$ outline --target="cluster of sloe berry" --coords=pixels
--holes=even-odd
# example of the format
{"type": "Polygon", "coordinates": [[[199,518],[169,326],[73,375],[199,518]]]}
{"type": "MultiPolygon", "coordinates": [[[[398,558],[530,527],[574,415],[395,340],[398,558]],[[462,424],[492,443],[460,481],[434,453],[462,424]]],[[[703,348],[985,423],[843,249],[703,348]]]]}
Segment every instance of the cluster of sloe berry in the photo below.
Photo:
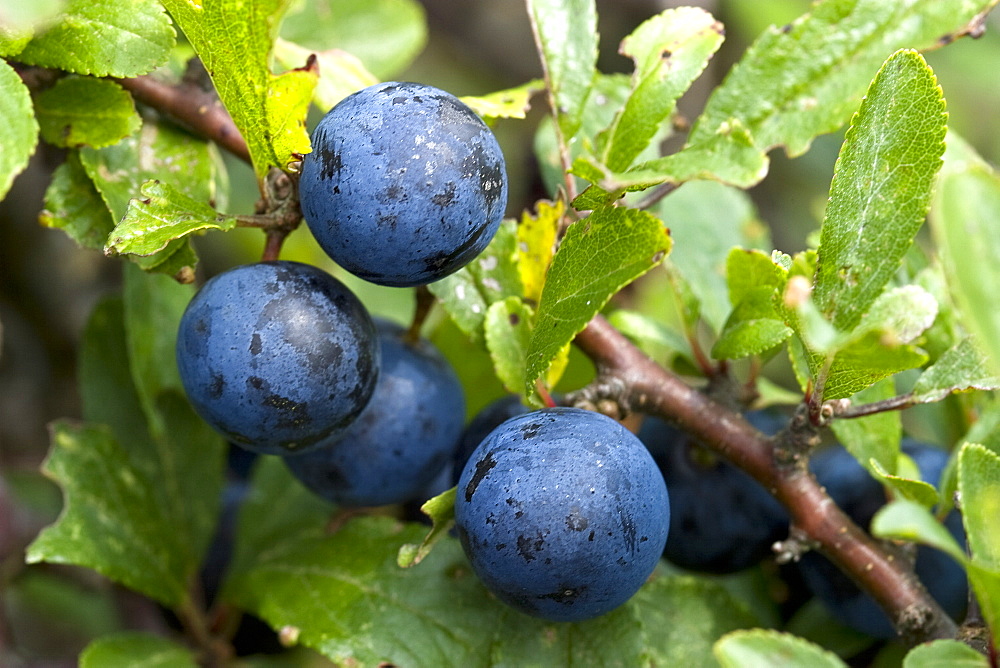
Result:
{"type": "MultiPolygon", "coordinates": [[[[177,361],[184,388],[198,413],[232,443],[254,453],[281,455],[289,469],[309,490],[342,506],[382,505],[414,501],[455,460],[464,426],[465,400],[458,378],[438,350],[394,324],[374,320],[347,286],[318,268],[297,262],[273,261],[240,266],[213,277],[197,293],[182,316],[177,343],[177,361]]],[[[499,598],[528,613],[560,621],[600,616],[630,598],[649,576],[663,551],[670,513],[663,479],[643,444],[616,421],[593,412],[562,408],[533,412],[505,422],[464,453],[456,512],[458,531],[475,571],[499,598]]],[[[416,286],[435,281],[461,268],[484,250],[498,229],[506,205],[507,185],[503,155],[490,130],[470,109],[449,93],[421,84],[391,82],[372,86],[346,98],[323,118],[312,135],[313,151],[304,158],[298,192],[304,216],[317,241],[338,265],[364,279],[387,286],[416,286]]]]}
{"type": "MultiPolygon", "coordinates": [[[[516,396],[489,405],[464,430],[465,400],[460,382],[439,351],[395,324],[374,320],[348,287],[316,266],[276,260],[240,266],[211,278],[191,301],[180,323],[176,359],[186,392],[198,413],[228,440],[250,452],[281,455],[291,472],[314,493],[344,507],[405,503],[421,498],[443,473],[456,485],[455,528],[474,572],[500,600],[526,613],[557,621],[577,621],[604,614],[628,600],[649,577],[662,556],[685,570],[727,574],[758,564],[787,532],[789,519],[779,504],[748,475],[715,457],[686,434],[655,418],[646,418],[637,436],[608,416],[575,408],[528,409],[516,396]]],[[[508,194],[503,156],[490,130],[470,109],[448,93],[421,84],[389,82],[373,86],[346,98],[324,117],[313,134],[313,151],[304,158],[299,186],[303,214],[317,241],[337,264],[361,278],[387,286],[420,286],[456,271],[484,251],[500,224],[508,194]]],[[[815,473],[849,514],[864,524],[884,501],[880,487],[850,456],[833,451],[814,460],[815,473]]],[[[881,635],[879,609],[819,556],[802,562],[802,576],[845,622],[881,635]]],[[[942,452],[906,446],[930,481],[940,474],[942,452]]],[[[775,433],[785,421],[778,413],[748,412],[747,419],[765,433],[775,433]]],[[[920,554],[916,567],[933,570],[932,584],[943,567],[933,554],[920,554]]]]}

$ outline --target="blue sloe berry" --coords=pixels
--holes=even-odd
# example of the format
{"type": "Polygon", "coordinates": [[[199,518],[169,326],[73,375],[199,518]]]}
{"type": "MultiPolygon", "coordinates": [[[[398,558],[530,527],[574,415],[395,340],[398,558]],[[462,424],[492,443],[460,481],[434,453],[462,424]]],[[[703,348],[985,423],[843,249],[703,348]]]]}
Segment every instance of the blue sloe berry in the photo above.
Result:
{"type": "Polygon", "coordinates": [[[346,428],[361,412],[371,397],[379,372],[379,354],[374,323],[361,303],[342,283],[318,268],[296,262],[277,261],[243,265],[215,276],[204,285],[187,306],[179,327],[176,358],[183,386],[194,408],[209,424],[236,445],[261,453],[280,455],[303,451],[346,428]]]}
{"type": "Polygon", "coordinates": [[[385,82],[349,95],[326,114],[312,134],[312,152],[304,157],[300,182],[300,201],[305,218],[318,243],[336,263],[365,280],[388,286],[414,286],[433,282],[461,268],[484,250],[498,230],[507,202],[508,188],[503,154],[492,132],[470,108],[448,92],[427,85],[406,82],[385,82]]]}
{"type": "Polygon", "coordinates": [[[617,422],[601,414],[574,408],[548,408],[513,417],[492,431],[471,455],[458,481],[455,513],[457,532],[472,567],[486,587],[502,601],[525,613],[554,621],[579,621],[605,614],[627,601],[649,577],[659,560],[668,531],[670,508],[665,483],[646,449],[636,437],[617,422]]]}

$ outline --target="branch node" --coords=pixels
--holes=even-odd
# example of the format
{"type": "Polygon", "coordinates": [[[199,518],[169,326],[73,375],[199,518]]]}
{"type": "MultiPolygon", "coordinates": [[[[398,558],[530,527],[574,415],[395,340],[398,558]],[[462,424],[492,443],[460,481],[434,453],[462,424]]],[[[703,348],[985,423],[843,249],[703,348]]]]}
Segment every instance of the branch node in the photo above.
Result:
{"type": "Polygon", "coordinates": [[[810,538],[807,533],[798,527],[793,525],[790,529],[788,539],[781,541],[776,541],[772,546],[772,550],[775,554],[775,559],[778,564],[785,564],[799,561],[803,555],[819,546],[818,542],[810,538]]]}

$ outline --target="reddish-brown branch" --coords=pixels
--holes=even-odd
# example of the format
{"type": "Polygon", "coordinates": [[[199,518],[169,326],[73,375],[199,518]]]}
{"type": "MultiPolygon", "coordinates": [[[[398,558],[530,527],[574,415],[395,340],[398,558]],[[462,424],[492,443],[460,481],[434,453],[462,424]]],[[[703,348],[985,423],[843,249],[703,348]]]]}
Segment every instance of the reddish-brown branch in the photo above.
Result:
{"type": "Polygon", "coordinates": [[[819,549],[874,597],[894,622],[897,629],[912,643],[955,636],[957,626],[927,593],[905,559],[891,553],[849,519],[836,505],[805,468],[804,461],[794,456],[777,456],[773,441],[756,430],[738,414],[717,403],[650,359],[601,317],[597,317],[576,337],[575,344],[594,361],[601,377],[615,377],[624,391],[621,401],[630,409],[667,416],[760,482],[788,509],[794,526],[815,542],[819,549]]]}
{"type": "Polygon", "coordinates": [[[252,163],[246,142],[214,92],[204,90],[192,83],[168,84],[149,74],[133,78],[117,80],[120,85],[130,92],[136,100],[168,115],[198,135],[210,139],[246,162],[252,163]]]}

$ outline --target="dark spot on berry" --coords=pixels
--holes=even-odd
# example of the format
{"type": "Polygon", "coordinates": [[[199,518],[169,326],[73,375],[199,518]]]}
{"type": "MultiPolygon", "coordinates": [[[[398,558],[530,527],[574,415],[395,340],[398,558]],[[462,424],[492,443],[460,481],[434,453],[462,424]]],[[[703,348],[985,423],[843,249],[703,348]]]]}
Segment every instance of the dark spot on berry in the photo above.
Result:
{"type": "Polygon", "coordinates": [[[471,502],[473,496],[480,483],[484,480],[490,470],[494,468],[497,464],[492,453],[487,453],[484,458],[480,459],[476,464],[476,470],[468,484],[465,491],[465,496],[466,502],[471,502]]]}

